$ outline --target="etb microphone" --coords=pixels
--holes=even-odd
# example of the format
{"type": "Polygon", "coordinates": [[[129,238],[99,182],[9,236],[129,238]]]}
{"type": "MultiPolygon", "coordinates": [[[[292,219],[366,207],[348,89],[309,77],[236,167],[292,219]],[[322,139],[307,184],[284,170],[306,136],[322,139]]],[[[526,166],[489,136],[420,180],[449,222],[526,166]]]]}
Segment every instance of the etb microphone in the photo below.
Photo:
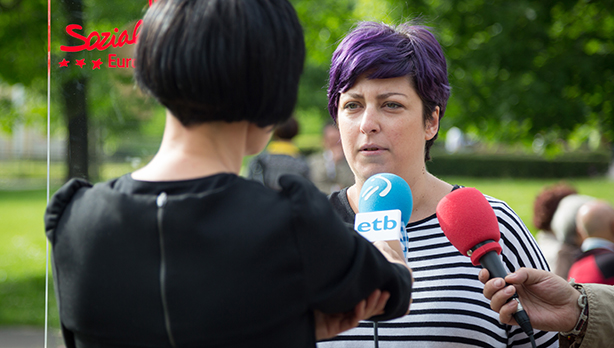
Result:
{"type": "Polygon", "coordinates": [[[413,200],[411,190],[406,181],[397,175],[389,173],[380,173],[372,176],[366,180],[361,189],[358,205],[359,211],[356,215],[354,229],[365,238],[372,242],[380,240],[400,240],[405,257],[407,252],[407,234],[405,227],[409,221],[413,206],[413,200]]]}
{"type": "MultiPolygon", "coordinates": [[[[481,265],[489,271],[491,278],[498,277],[504,278],[507,274],[499,257],[502,249],[499,243],[500,235],[498,220],[491,206],[481,192],[474,188],[458,188],[447,195],[437,204],[436,213],[442,230],[453,246],[462,254],[470,257],[473,265],[481,265]]],[[[529,319],[516,294],[511,298],[518,301],[518,310],[513,316],[526,334],[533,340],[533,331],[529,319]]]]}

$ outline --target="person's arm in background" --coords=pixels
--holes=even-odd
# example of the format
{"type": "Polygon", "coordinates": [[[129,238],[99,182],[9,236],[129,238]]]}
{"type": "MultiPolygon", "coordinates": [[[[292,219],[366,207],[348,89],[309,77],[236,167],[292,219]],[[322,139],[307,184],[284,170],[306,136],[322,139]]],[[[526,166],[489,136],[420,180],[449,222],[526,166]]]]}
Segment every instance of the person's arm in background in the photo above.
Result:
{"type": "MultiPolygon", "coordinates": [[[[562,278],[550,272],[534,269],[522,268],[508,275],[504,281],[500,278],[489,279],[489,273],[484,268],[480,273],[479,278],[486,285],[483,292],[485,297],[491,300],[491,308],[500,313],[500,321],[507,324],[518,325],[512,316],[519,304],[515,301],[506,302],[517,291],[520,300],[531,321],[533,328],[548,331],[568,332],[576,328],[582,311],[577,302],[582,293],[562,278]]],[[[588,315],[587,324],[581,328],[581,333],[576,336],[567,337],[560,335],[559,338],[561,347],[607,347],[612,346],[612,338],[614,334],[614,286],[595,284],[582,284],[587,296],[588,315]]]]}

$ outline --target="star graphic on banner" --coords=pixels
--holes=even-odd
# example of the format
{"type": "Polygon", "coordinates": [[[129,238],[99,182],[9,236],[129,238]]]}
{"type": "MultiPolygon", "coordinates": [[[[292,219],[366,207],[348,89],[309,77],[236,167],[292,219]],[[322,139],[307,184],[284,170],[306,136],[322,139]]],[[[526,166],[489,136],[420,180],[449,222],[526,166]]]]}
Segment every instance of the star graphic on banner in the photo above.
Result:
{"type": "Polygon", "coordinates": [[[100,67],[101,63],[102,65],[103,63],[100,58],[96,60],[97,61],[92,60],[93,65],[94,65],[92,69],[92,70],[97,69],[101,69],[100,67]]]}
{"type": "Polygon", "coordinates": [[[76,65],[77,65],[81,68],[86,65],[85,60],[86,59],[76,59],[78,60],[74,60],[76,61],[76,65]]]}
{"type": "Polygon", "coordinates": [[[67,61],[64,57],[63,61],[59,62],[59,66],[62,67],[68,67],[69,61],[67,61]]]}

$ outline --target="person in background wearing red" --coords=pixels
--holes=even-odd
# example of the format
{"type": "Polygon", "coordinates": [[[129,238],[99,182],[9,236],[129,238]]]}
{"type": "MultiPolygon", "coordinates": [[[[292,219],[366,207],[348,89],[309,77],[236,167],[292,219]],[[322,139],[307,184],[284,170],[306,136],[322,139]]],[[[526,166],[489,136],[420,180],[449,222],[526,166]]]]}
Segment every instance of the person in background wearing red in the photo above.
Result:
{"type": "Polygon", "coordinates": [[[581,249],[582,253],[571,266],[568,277],[569,278],[581,283],[596,283],[614,285],[614,208],[606,202],[601,200],[595,200],[581,206],[576,217],[579,236],[582,241],[581,249]]]}

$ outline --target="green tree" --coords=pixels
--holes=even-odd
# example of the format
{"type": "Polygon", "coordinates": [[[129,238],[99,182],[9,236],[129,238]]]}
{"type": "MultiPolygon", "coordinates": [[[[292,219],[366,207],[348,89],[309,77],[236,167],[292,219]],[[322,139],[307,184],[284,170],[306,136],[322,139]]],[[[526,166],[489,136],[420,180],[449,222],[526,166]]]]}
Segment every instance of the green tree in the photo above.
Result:
{"type": "MultiPolygon", "coordinates": [[[[522,0],[513,2],[496,0],[291,0],[304,26],[308,54],[301,83],[297,112],[299,119],[322,122],[328,119],[326,91],[330,58],[339,40],[358,20],[372,20],[398,23],[418,16],[436,31],[448,59],[452,95],[443,125],[444,131],[454,125],[485,141],[530,144],[541,138],[546,150],[557,150],[562,137],[572,149],[589,141],[594,147],[614,141],[613,101],[614,97],[614,0],[596,2],[585,0],[522,0]]],[[[93,31],[108,32],[132,27],[147,7],[149,1],[52,0],[52,115],[55,128],[65,128],[75,148],[67,157],[69,176],[97,176],[88,160],[95,159],[101,143],[108,144],[140,130],[154,112],[152,101],[140,98],[134,88],[130,69],[107,69],[103,71],[74,68],[75,59],[91,60],[104,57],[110,52],[86,51],[76,55],[60,51],[59,46],[73,40],[65,31],[67,24],[82,23],[84,36],[93,31]],[[57,64],[65,58],[71,61],[71,69],[59,68],[57,64]]],[[[46,95],[47,0],[0,0],[0,84],[23,84],[31,95],[46,95]]],[[[41,107],[24,115],[12,111],[11,101],[0,89],[0,110],[3,114],[0,127],[9,128],[21,118],[43,118],[41,107]]]]}
{"type": "MultiPolygon", "coordinates": [[[[47,13],[45,0],[0,0],[0,84],[11,86],[19,84],[24,86],[36,96],[40,96],[46,94],[46,50],[47,46],[46,23],[47,13]]],[[[12,99],[10,93],[0,93],[0,129],[10,132],[16,123],[28,123],[43,117],[44,111],[39,108],[40,103],[35,103],[28,97],[26,112],[22,112],[12,99]],[[35,117],[29,117],[32,113],[35,117]]]]}
{"type": "Polygon", "coordinates": [[[550,148],[556,147],[559,139],[586,140],[597,131],[606,143],[614,141],[614,118],[612,104],[614,97],[614,5],[611,0],[596,2],[581,0],[566,1],[550,0],[541,1],[465,0],[434,0],[425,5],[405,9],[405,13],[423,10],[431,25],[438,31],[449,61],[449,73],[453,91],[447,125],[453,124],[490,141],[513,143],[520,142],[531,143],[536,136],[544,140],[550,148]]]}
{"type": "MultiPolygon", "coordinates": [[[[113,33],[115,28],[130,29],[142,15],[148,4],[147,0],[120,3],[85,0],[54,0],[51,4],[52,15],[51,64],[51,115],[54,128],[65,128],[67,135],[67,176],[97,179],[98,173],[91,160],[98,157],[100,137],[119,137],[139,128],[139,121],[152,105],[134,96],[131,73],[116,72],[111,69],[92,70],[90,61],[101,57],[105,62],[108,52],[118,53],[119,49],[102,52],[97,50],[74,52],[62,52],[60,46],[77,46],[84,42],[66,33],[66,25],[71,24],[79,25],[82,29],[74,31],[86,37],[92,31],[113,33]],[[76,59],[85,59],[89,68],[80,69],[75,67],[76,59]],[[59,67],[59,62],[65,60],[69,62],[69,68],[59,67]]],[[[47,20],[47,0],[15,0],[9,3],[4,0],[0,0],[0,46],[11,48],[0,55],[0,64],[8,68],[0,70],[0,79],[10,84],[20,83],[26,86],[31,94],[46,95],[47,20]]],[[[8,118],[3,119],[4,128],[10,128],[21,117],[15,112],[11,112],[11,103],[4,98],[0,103],[0,107],[7,111],[8,118]]],[[[29,114],[26,118],[42,118],[46,112],[35,115],[29,114]]],[[[93,38],[90,43],[97,41],[93,38]]]]}

